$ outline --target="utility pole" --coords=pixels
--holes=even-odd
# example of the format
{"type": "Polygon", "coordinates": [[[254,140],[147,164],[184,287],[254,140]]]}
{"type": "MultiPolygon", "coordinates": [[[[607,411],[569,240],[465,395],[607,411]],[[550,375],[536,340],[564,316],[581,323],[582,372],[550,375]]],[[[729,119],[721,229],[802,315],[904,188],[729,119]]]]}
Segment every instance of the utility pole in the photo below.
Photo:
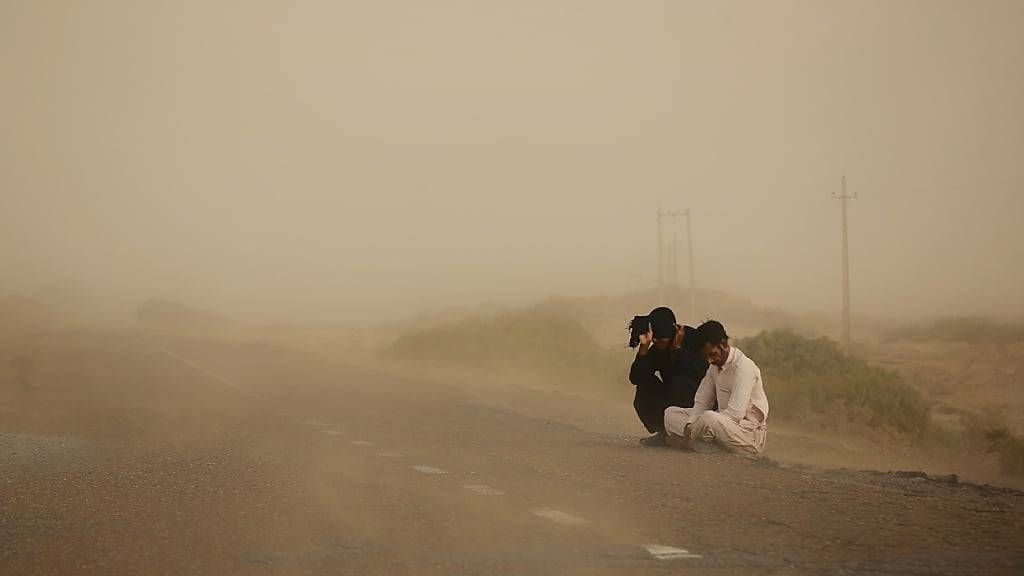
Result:
{"type": "Polygon", "coordinates": [[[665,300],[664,286],[666,278],[665,261],[666,260],[664,247],[662,227],[662,219],[668,217],[675,219],[680,213],[677,211],[664,211],[659,205],[657,213],[657,245],[658,279],[657,287],[658,297],[658,306],[665,306],[665,300]]]}
{"type": "Polygon", "coordinates": [[[673,218],[673,235],[670,254],[672,262],[671,271],[671,286],[674,288],[679,286],[678,275],[678,234],[676,233],[675,218],[673,218]]]}
{"type": "Polygon", "coordinates": [[[664,300],[664,273],[663,269],[664,265],[662,238],[662,221],[663,213],[661,207],[658,205],[657,218],[657,264],[658,268],[657,283],[657,301],[656,305],[661,306],[664,300]]]}
{"type": "Polygon", "coordinates": [[[848,240],[847,219],[847,201],[857,197],[856,193],[851,195],[847,193],[846,178],[843,174],[841,184],[841,192],[832,194],[833,198],[841,199],[841,235],[842,257],[843,302],[842,325],[842,342],[844,349],[849,350],[850,344],[850,299],[849,276],[848,240]]]}
{"type": "Polygon", "coordinates": [[[695,283],[694,262],[691,219],[691,210],[687,208],[684,212],[686,218],[687,234],[689,274],[689,290],[690,310],[689,312],[692,317],[692,321],[696,322],[696,314],[695,295],[696,287],[695,283]]]}

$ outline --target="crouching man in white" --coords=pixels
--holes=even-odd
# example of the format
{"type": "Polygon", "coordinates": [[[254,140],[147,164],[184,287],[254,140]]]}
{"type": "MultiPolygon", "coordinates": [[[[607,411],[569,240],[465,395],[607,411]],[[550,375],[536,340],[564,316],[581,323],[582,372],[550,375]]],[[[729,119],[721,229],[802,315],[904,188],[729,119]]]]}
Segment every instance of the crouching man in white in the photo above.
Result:
{"type": "Polygon", "coordinates": [[[729,451],[759,455],[764,450],[766,435],[766,421],[769,409],[759,368],[740,349],[730,346],[724,327],[718,321],[708,320],[696,330],[697,347],[706,362],[710,365],[695,394],[693,408],[670,407],[665,410],[665,428],[670,446],[682,449],[701,449],[702,443],[713,443],[729,451]],[[718,411],[711,410],[717,400],[718,411]]]}

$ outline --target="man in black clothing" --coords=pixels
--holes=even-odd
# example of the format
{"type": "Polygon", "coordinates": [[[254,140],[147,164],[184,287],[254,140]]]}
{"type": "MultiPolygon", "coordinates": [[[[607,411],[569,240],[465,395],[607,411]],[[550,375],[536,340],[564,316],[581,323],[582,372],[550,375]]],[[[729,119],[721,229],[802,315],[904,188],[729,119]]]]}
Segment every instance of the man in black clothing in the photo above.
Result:
{"type": "Polygon", "coordinates": [[[641,440],[644,445],[665,445],[664,414],[668,406],[692,407],[696,390],[704,376],[708,366],[693,347],[694,341],[694,327],[677,325],[674,313],[668,308],[660,307],[651,311],[648,332],[640,336],[640,343],[636,357],[630,369],[629,381],[636,386],[634,407],[641,421],[652,436],[641,440]]]}

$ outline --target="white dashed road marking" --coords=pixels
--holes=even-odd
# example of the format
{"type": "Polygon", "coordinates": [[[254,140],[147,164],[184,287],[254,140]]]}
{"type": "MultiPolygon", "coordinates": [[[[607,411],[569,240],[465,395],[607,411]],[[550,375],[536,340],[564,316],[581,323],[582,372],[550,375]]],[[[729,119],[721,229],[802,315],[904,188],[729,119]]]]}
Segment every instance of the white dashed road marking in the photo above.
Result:
{"type": "Polygon", "coordinates": [[[162,347],[153,345],[153,348],[183,363],[210,378],[243,393],[249,393],[249,391],[235,381],[224,377],[190,360],[162,347]]]}
{"type": "Polygon", "coordinates": [[[660,560],[691,559],[702,557],[696,554],[691,554],[688,550],[655,544],[644,545],[644,547],[651,555],[660,560]]]}
{"type": "Polygon", "coordinates": [[[541,510],[533,510],[534,514],[558,523],[572,525],[581,525],[587,523],[583,519],[561,511],[548,509],[541,510]]]}
{"type": "Polygon", "coordinates": [[[445,474],[447,473],[443,470],[435,467],[423,465],[412,466],[414,469],[422,473],[427,474],[445,474]]]}
{"type": "Polygon", "coordinates": [[[504,491],[497,489],[484,485],[467,485],[463,487],[470,491],[481,495],[492,496],[498,496],[506,494],[504,491]]]}
{"type": "MultiPolygon", "coordinates": [[[[243,393],[251,393],[235,381],[224,377],[163,347],[153,346],[156,350],[181,362],[210,378],[243,393]]],[[[697,559],[703,556],[691,553],[687,550],[658,544],[649,544],[642,547],[657,560],[697,559]]],[[[582,525],[587,523],[584,519],[558,510],[548,509],[531,511],[536,515],[560,524],[573,525],[582,525]]],[[[484,485],[466,485],[462,488],[480,495],[491,496],[505,495],[504,491],[484,485]]],[[[445,470],[425,465],[412,466],[417,472],[434,475],[447,474],[445,470]]],[[[378,456],[389,458],[402,458],[401,454],[390,452],[379,452],[378,456]]],[[[300,414],[289,410],[280,410],[281,415],[291,418],[299,418],[300,414]]],[[[326,423],[307,419],[304,423],[309,426],[326,427],[326,423]]],[[[371,446],[371,442],[363,440],[349,440],[351,444],[358,446],[371,446]]],[[[325,430],[325,434],[342,435],[342,430],[325,430]]]]}

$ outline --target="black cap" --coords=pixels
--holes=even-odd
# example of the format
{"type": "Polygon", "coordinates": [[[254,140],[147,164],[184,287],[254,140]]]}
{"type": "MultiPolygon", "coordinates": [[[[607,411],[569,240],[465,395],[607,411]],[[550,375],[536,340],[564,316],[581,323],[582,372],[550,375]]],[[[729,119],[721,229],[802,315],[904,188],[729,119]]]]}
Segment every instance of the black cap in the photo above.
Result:
{"type": "Polygon", "coordinates": [[[674,338],[676,334],[676,327],[674,323],[659,319],[652,319],[651,325],[654,339],[659,339],[674,338]]]}
{"type": "Polygon", "coordinates": [[[659,339],[674,338],[676,333],[676,329],[675,325],[676,319],[674,314],[670,308],[664,307],[657,307],[650,312],[649,316],[654,338],[659,339]]]}

